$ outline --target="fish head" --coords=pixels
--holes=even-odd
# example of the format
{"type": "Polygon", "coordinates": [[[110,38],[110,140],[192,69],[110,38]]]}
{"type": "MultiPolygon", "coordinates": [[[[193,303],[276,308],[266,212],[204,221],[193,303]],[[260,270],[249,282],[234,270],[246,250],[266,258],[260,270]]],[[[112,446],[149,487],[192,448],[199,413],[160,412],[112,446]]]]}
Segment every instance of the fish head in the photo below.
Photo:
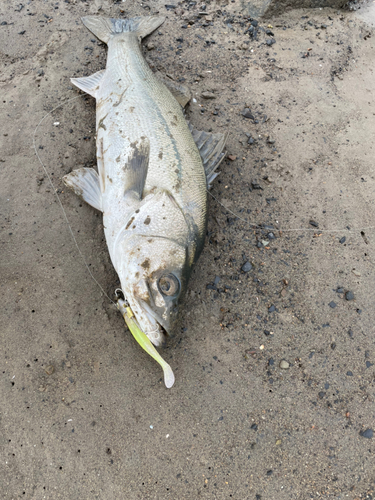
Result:
{"type": "Polygon", "coordinates": [[[165,334],[174,335],[178,323],[179,303],[185,292],[190,271],[188,252],[186,248],[178,242],[163,237],[133,234],[125,238],[121,261],[118,272],[123,292],[138,322],[141,329],[156,347],[165,342],[165,334]]]}

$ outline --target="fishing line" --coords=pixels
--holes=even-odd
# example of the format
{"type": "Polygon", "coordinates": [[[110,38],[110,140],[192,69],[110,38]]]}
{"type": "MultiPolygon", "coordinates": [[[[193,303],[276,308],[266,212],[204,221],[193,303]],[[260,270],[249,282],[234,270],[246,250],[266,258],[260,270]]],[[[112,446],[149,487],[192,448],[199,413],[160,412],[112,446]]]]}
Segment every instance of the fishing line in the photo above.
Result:
{"type": "Polygon", "coordinates": [[[103,294],[107,297],[112,304],[115,304],[113,300],[109,297],[100,284],[96,279],[91,271],[81,250],[76,239],[70,224],[65,210],[63,206],[59,196],[53,184],[50,176],[38,153],[35,140],[37,132],[40,126],[45,119],[55,111],[70,102],[83,96],[78,94],[78,96],[71,98],[59,105],[54,108],[43,117],[39,122],[34,131],[33,136],[33,145],[35,153],[39,161],[42,166],[46,176],[52,189],[59,204],[70,232],[71,236],[87,270],[90,276],[100,289],[103,294]]]}

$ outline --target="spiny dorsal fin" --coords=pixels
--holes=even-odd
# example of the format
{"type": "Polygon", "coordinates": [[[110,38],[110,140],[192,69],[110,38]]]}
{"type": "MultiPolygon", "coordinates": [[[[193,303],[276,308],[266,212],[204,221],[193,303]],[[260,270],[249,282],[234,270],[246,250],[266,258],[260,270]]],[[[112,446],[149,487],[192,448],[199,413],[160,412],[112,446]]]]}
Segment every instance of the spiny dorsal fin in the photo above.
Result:
{"type": "Polygon", "coordinates": [[[225,153],[223,151],[228,136],[228,132],[224,133],[225,134],[219,133],[214,134],[195,129],[191,123],[187,123],[200,153],[205,170],[208,188],[210,188],[213,181],[219,173],[215,172],[215,171],[225,157],[225,153]]]}

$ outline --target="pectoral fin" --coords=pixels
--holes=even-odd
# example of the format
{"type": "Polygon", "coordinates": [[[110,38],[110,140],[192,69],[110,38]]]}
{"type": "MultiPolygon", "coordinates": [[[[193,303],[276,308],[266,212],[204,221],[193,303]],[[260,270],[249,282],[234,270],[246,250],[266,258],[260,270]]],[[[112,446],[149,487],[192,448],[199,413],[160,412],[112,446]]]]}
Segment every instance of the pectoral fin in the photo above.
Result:
{"type": "Polygon", "coordinates": [[[134,144],[132,153],[130,154],[124,167],[124,174],[125,183],[124,192],[125,196],[131,193],[136,194],[141,199],[147,175],[149,162],[150,146],[149,140],[143,136],[141,139],[134,144]]]}
{"type": "Polygon", "coordinates": [[[71,82],[83,91],[89,94],[95,98],[98,89],[103,76],[106,70],[101,70],[91,75],[86,77],[76,78],[71,78],[71,82]]]}
{"type": "Polygon", "coordinates": [[[98,173],[92,168],[81,168],[71,172],[63,177],[64,184],[71,189],[81,198],[86,202],[98,210],[102,212],[102,198],[100,189],[98,173]]]}

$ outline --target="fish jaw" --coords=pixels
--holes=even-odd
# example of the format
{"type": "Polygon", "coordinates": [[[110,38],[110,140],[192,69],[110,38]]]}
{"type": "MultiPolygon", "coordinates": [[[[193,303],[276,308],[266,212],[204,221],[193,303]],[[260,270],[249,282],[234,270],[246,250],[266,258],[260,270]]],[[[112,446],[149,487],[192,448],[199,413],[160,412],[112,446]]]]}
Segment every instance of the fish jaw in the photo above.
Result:
{"type": "Polygon", "coordinates": [[[140,328],[150,340],[154,346],[159,347],[165,345],[166,338],[161,326],[153,315],[143,307],[142,301],[137,300],[134,296],[126,296],[127,300],[140,327],[140,328]]]}

